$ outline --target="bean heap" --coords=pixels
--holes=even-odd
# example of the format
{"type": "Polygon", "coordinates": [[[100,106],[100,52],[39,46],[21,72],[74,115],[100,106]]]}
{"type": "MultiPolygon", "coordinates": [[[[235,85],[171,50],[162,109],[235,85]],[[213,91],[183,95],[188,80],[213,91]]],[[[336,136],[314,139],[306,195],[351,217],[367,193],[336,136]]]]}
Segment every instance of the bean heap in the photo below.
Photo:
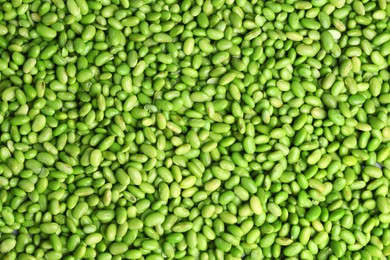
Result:
{"type": "Polygon", "coordinates": [[[386,0],[181,0],[0,0],[0,258],[7,260],[62,259],[66,260],[87,259],[107,260],[134,259],[156,260],[167,259],[199,260],[321,259],[385,260],[390,258],[390,90],[390,2],[386,0]]]}

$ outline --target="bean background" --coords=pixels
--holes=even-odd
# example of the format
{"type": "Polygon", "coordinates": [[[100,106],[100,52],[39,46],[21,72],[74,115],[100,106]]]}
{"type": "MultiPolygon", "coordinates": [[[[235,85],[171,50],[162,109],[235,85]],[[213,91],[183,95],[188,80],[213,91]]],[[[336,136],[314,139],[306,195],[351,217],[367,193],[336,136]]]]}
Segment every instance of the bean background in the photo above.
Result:
{"type": "Polygon", "coordinates": [[[390,2],[386,0],[182,0],[0,0],[0,259],[9,260],[143,259],[148,260],[176,259],[191,260],[329,259],[378,260],[390,259],[390,116],[390,21],[390,2]]]}

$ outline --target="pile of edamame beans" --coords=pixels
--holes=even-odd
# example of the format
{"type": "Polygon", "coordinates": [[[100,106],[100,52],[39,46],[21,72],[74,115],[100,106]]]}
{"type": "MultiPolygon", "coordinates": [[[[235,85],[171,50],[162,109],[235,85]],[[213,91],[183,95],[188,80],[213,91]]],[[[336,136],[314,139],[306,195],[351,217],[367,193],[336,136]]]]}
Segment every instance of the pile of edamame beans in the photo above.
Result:
{"type": "Polygon", "coordinates": [[[390,2],[385,0],[66,0],[0,0],[0,260],[75,260],[82,259],[115,260],[127,259],[240,260],[282,259],[379,260],[390,259],[390,69],[390,2]]]}

